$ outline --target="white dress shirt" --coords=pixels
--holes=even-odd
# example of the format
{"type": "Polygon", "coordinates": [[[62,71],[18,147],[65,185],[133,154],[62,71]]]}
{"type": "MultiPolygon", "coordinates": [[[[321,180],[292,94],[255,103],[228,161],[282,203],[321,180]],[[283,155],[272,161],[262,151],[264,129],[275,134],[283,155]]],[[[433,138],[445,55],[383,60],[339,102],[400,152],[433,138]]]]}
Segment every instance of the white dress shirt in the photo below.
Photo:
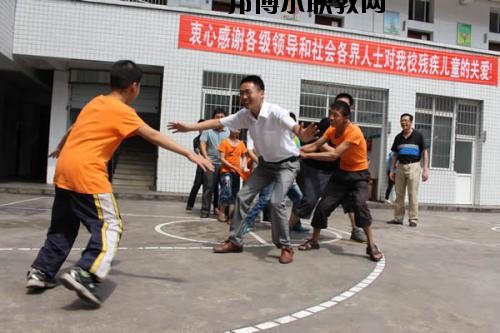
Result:
{"type": "Polygon", "coordinates": [[[292,130],[296,123],[289,115],[289,112],[277,105],[264,102],[256,119],[249,109],[244,108],[236,113],[221,119],[222,125],[233,129],[238,129],[247,128],[253,140],[255,148],[260,156],[267,162],[278,162],[291,157],[299,156],[299,150],[293,140],[295,136],[292,130]]]}

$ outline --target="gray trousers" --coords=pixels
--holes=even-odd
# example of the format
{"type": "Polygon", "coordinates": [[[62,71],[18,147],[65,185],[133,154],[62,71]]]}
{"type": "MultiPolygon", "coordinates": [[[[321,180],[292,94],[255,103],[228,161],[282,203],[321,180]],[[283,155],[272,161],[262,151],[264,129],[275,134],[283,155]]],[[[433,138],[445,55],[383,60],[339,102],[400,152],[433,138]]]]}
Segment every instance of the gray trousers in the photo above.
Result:
{"type": "Polygon", "coordinates": [[[264,187],[274,182],[274,187],[268,205],[270,209],[272,224],[271,230],[273,243],[278,247],[285,246],[291,246],[290,240],[288,219],[285,204],[286,194],[295,180],[300,166],[298,161],[278,163],[271,163],[261,160],[259,164],[237,195],[235,212],[231,221],[229,240],[237,245],[242,246],[244,237],[249,227],[243,222],[256,195],[260,193],[264,187]]]}

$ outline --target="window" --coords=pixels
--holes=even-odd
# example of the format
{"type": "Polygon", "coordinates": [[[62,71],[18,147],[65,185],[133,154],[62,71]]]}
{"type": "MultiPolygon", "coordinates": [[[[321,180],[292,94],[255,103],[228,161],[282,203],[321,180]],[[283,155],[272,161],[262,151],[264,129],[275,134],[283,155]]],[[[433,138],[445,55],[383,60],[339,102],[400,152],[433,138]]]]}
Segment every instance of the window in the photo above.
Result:
{"type": "MultiPolygon", "coordinates": [[[[229,13],[231,9],[231,1],[229,0],[214,0],[212,3],[212,10],[227,13],[229,13]]],[[[234,12],[236,13],[240,13],[240,1],[235,0],[235,8],[234,12]]]]}
{"type": "Polygon", "coordinates": [[[338,27],[343,27],[343,20],[342,18],[330,16],[316,15],[315,18],[315,24],[322,25],[338,27]]]}
{"type": "Polygon", "coordinates": [[[307,81],[301,81],[301,90],[299,117],[300,121],[309,122],[317,122],[327,116],[329,105],[333,102],[336,95],[343,92],[348,93],[354,97],[354,111],[352,115],[352,120],[360,126],[364,134],[367,138],[381,135],[383,121],[387,106],[387,91],[381,90],[358,87],[346,86],[332,84],[307,81]]]}
{"type": "Polygon", "coordinates": [[[479,132],[479,103],[471,101],[462,101],[451,98],[445,97],[417,94],[416,101],[416,109],[414,123],[415,129],[422,133],[430,153],[430,166],[434,168],[451,169],[453,158],[457,161],[458,156],[452,156],[452,151],[457,151],[458,139],[464,139],[475,140],[479,132]]]}
{"type": "Polygon", "coordinates": [[[488,49],[494,51],[500,52],[500,43],[490,42],[489,43],[488,49]]]}
{"type": "Polygon", "coordinates": [[[413,30],[408,29],[407,36],[409,38],[424,40],[432,40],[431,35],[431,34],[432,33],[413,30]]]}
{"type": "Polygon", "coordinates": [[[490,26],[489,31],[493,33],[500,33],[500,16],[499,12],[493,11],[491,11],[490,14],[490,20],[489,24],[490,26]]]}
{"type": "Polygon", "coordinates": [[[418,21],[432,23],[431,12],[431,0],[409,0],[409,20],[413,20],[418,21]]]}
{"type": "Polygon", "coordinates": [[[202,100],[202,117],[205,119],[210,119],[212,115],[213,110],[217,108],[223,108],[227,115],[234,113],[241,109],[239,95],[239,87],[240,81],[247,75],[239,74],[233,74],[213,72],[204,72],[203,75],[202,100]]]}

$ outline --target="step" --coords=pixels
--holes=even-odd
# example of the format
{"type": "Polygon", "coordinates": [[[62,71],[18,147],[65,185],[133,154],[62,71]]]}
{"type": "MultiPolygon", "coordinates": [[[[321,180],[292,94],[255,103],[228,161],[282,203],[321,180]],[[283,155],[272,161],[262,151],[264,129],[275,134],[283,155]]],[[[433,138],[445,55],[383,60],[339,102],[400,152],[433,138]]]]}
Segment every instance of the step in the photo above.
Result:
{"type": "Polygon", "coordinates": [[[154,186],[154,180],[148,181],[139,180],[131,179],[119,179],[115,178],[113,179],[113,183],[114,185],[127,186],[138,186],[145,187],[149,188],[150,186],[154,186]]]}
{"type": "Polygon", "coordinates": [[[120,156],[118,163],[122,162],[131,161],[142,161],[150,163],[156,163],[156,159],[153,155],[145,154],[135,154],[137,155],[132,155],[120,156]]]}
{"type": "Polygon", "coordinates": [[[150,181],[155,179],[155,176],[152,174],[131,174],[121,173],[115,172],[114,176],[112,177],[115,179],[128,179],[141,180],[150,181]]]}
{"type": "Polygon", "coordinates": [[[115,170],[137,170],[146,173],[150,173],[148,172],[154,173],[155,169],[156,169],[154,165],[150,165],[138,163],[128,164],[121,164],[119,163],[116,168],[115,170]]]}

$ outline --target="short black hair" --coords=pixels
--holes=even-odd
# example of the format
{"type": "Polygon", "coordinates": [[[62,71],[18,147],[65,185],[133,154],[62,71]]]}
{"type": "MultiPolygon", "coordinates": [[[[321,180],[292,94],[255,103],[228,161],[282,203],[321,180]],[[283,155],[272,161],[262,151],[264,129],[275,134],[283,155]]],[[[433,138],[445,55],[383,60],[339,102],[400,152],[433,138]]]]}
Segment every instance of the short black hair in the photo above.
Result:
{"type": "Polygon", "coordinates": [[[400,120],[404,117],[409,117],[411,123],[412,121],[413,123],[413,115],[412,115],[408,113],[405,113],[400,116],[400,120]]]}
{"type": "Polygon", "coordinates": [[[259,76],[255,75],[251,75],[243,78],[240,83],[240,87],[243,83],[252,83],[258,87],[259,89],[264,91],[265,89],[264,83],[262,79],[259,76]]]}
{"type": "Polygon", "coordinates": [[[114,63],[111,70],[110,77],[110,85],[112,89],[117,89],[121,90],[127,88],[135,82],[140,83],[142,75],[142,70],[133,61],[129,60],[121,60],[114,63]]]}
{"type": "Polygon", "coordinates": [[[224,109],[220,108],[217,108],[213,110],[212,113],[212,119],[214,118],[216,114],[220,114],[220,113],[224,114],[225,117],[226,115],[226,111],[224,109]]]}
{"type": "Polygon", "coordinates": [[[340,101],[340,100],[333,103],[330,108],[330,111],[335,111],[333,110],[340,111],[343,116],[349,118],[350,118],[351,113],[350,106],[346,103],[344,101],[340,101]]]}
{"type": "Polygon", "coordinates": [[[346,93],[340,93],[335,97],[335,101],[337,101],[342,98],[345,98],[349,100],[349,106],[353,106],[354,104],[354,100],[352,96],[350,94],[346,93]]]}
{"type": "Polygon", "coordinates": [[[319,133],[318,133],[320,137],[323,136],[323,135],[326,131],[331,125],[330,120],[329,118],[323,118],[318,124],[319,133]]]}
{"type": "Polygon", "coordinates": [[[296,122],[297,121],[296,116],[293,112],[289,112],[290,117],[296,122]]]}

